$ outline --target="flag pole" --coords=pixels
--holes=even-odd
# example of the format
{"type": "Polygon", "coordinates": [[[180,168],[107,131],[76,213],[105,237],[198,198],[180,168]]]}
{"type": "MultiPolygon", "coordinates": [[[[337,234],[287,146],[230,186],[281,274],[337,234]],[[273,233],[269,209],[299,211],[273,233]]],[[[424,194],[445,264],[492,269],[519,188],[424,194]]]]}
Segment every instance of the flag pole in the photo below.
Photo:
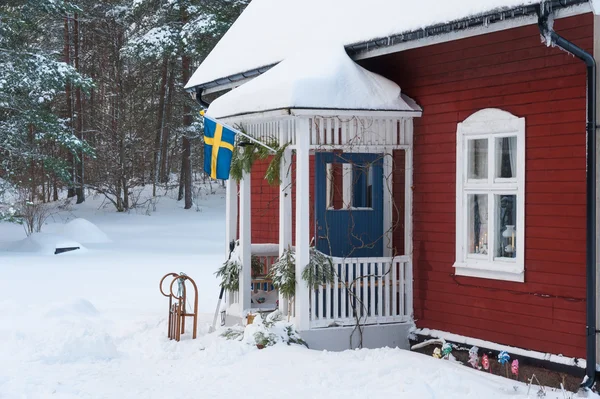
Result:
{"type": "Polygon", "coordinates": [[[202,110],[201,112],[200,110],[200,115],[216,123],[218,123],[230,130],[234,131],[235,133],[240,135],[255,143],[256,143],[266,148],[274,153],[277,153],[277,150],[252,137],[222,122],[219,122],[213,118],[206,115],[204,110],[202,110]]]}

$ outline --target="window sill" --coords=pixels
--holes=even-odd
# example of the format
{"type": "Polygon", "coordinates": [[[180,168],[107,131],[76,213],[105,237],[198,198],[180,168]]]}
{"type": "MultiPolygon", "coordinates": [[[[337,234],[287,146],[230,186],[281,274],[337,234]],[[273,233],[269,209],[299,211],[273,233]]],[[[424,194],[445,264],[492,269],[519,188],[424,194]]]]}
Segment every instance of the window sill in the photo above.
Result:
{"type": "Polygon", "coordinates": [[[524,268],[514,263],[494,262],[496,263],[484,262],[469,262],[455,262],[453,266],[455,269],[455,274],[458,276],[464,276],[489,279],[517,282],[524,283],[524,268]]]}
{"type": "Polygon", "coordinates": [[[371,211],[374,209],[371,207],[351,207],[339,208],[337,209],[332,207],[328,207],[327,210],[328,211],[371,211]]]}

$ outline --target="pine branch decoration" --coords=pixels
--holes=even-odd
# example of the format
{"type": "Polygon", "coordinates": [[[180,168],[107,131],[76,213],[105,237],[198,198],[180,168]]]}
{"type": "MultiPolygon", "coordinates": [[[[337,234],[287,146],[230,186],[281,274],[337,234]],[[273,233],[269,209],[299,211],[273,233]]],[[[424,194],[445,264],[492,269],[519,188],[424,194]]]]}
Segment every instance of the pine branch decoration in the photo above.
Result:
{"type": "Polygon", "coordinates": [[[216,276],[221,278],[220,286],[226,290],[233,291],[239,291],[239,276],[242,266],[238,261],[233,259],[228,259],[215,273],[216,276]]]}
{"type": "Polygon", "coordinates": [[[302,273],[302,278],[306,281],[309,286],[315,289],[322,285],[332,283],[334,280],[335,274],[335,270],[333,266],[332,259],[316,249],[315,247],[310,247],[310,253],[309,264],[304,269],[302,273]]]}
{"type": "MultiPolygon", "coordinates": [[[[274,155],[266,171],[265,178],[270,185],[279,184],[280,180],[279,164],[285,150],[289,144],[279,147],[278,141],[274,138],[267,139],[264,144],[276,150],[276,154],[272,154],[272,151],[265,147],[252,142],[242,137],[238,142],[233,151],[230,172],[230,177],[239,182],[243,177],[244,172],[250,173],[253,165],[257,160],[263,160],[267,158],[271,155],[274,155]]],[[[246,134],[242,126],[236,126],[237,129],[246,134]]]]}
{"type": "Polygon", "coordinates": [[[271,266],[271,270],[269,276],[272,281],[274,287],[279,290],[279,293],[285,298],[289,300],[291,298],[295,295],[296,280],[295,271],[295,257],[292,248],[287,248],[275,263],[271,266]]]}

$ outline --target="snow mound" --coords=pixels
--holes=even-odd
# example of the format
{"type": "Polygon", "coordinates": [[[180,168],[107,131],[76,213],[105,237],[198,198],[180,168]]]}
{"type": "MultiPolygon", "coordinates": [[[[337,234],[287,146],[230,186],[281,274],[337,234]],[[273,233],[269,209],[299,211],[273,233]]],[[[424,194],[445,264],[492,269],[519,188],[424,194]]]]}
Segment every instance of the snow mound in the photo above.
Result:
{"type": "Polygon", "coordinates": [[[118,357],[119,353],[115,341],[111,335],[104,331],[102,325],[66,319],[50,320],[47,325],[51,328],[46,335],[36,335],[27,337],[30,342],[37,344],[35,351],[30,354],[31,358],[49,364],[76,364],[83,361],[93,362],[104,361],[109,361],[118,357]]]}
{"type": "Polygon", "coordinates": [[[55,304],[46,312],[46,316],[49,317],[58,318],[67,316],[86,317],[93,317],[98,316],[99,312],[93,304],[89,301],[81,298],[67,303],[55,304]]]}
{"type": "Polygon", "coordinates": [[[306,49],[295,53],[262,75],[216,99],[211,104],[207,112],[209,116],[220,117],[287,108],[316,108],[354,110],[421,111],[411,99],[401,95],[401,89],[397,84],[356,64],[347,54],[341,45],[327,45],[319,47],[306,49]]]}
{"type": "Polygon", "coordinates": [[[93,223],[83,218],[77,218],[72,220],[65,225],[62,232],[64,236],[74,239],[82,243],[88,244],[107,243],[111,242],[110,238],[97,226],[93,223]]]}
{"type": "Polygon", "coordinates": [[[78,242],[57,234],[43,233],[33,233],[28,237],[15,243],[7,250],[11,252],[17,252],[36,253],[48,255],[54,255],[57,248],[68,248],[79,247],[78,253],[86,248],[78,242]]]}
{"type": "Polygon", "coordinates": [[[118,357],[118,353],[117,348],[111,336],[105,332],[98,331],[93,328],[85,328],[72,333],[68,333],[56,351],[45,358],[46,362],[71,363],[78,362],[83,360],[94,361],[107,361],[118,357]]]}

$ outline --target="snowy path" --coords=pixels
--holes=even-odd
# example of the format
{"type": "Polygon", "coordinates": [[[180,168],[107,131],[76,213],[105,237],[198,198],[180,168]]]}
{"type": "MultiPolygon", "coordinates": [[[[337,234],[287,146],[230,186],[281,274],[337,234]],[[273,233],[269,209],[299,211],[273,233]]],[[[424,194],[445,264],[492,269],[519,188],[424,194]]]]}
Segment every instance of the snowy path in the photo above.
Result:
{"type": "MultiPolygon", "coordinates": [[[[526,398],[527,387],[520,383],[515,391],[513,382],[451,363],[396,349],[349,351],[341,353],[319,352],[299,347],[278,346],[261,350],[206,333],[219,293],[213,272],[223,260],[224,247],[223,194],[206,198],[202,212],[184,211],[172,200],[162,199],[158,211],[150,216],[97,211],[98,202],[91,201],[70,214],[64,213],[57,218],[84,217],[99,226],[114,241],[109,244],[87,245],[89,251],[55,256],[0,251],[0,399],[44,398],[229,398],[240,397],[265,398],[526,398]],[[199,339],[192,341],[187,337],[179,344],[166,339],[166,300],[158,291],[158,282],[163,273],[185,271],[200,284],[200,306],[199,339]]],[[[24,237],[21,226],[0,224],[0,249],[24,237]]],[[[45,232],[59,231],[60,224],[46,226],[45,232]]],[[[561,393],[552,393],[546,398],[563,398],[561,393]]]]}

